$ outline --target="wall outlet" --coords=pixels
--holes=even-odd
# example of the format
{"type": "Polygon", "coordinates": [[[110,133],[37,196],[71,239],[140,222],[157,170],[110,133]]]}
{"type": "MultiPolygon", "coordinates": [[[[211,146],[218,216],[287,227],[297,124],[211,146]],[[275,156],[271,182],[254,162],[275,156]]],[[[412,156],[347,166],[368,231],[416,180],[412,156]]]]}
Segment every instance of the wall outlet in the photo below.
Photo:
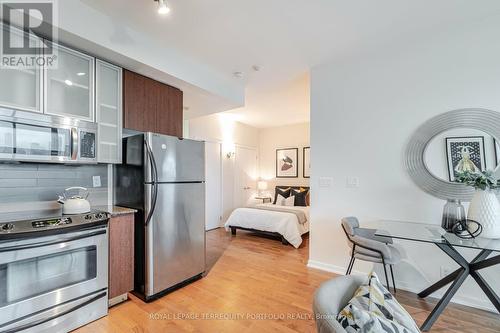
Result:
{"type": "Polygon", "coordinates": [[[347,187],[350,188],[358,188],[359,186],[359,178],[357,177],[352,176],[348,176],[347,179],[347,187]]]}
{"type": "Polygon", "coordinates": [[[95,187],[99,187],[103,186],[101,184],[101,180],[100,176],[94,176],[92,177],[93,185],[94,189],[95,187]]]}
{"type": "Polygon", "coordinates": [[[329,177],[320,177],[319,180],[319,187],[324,188],[328,188],[332,186],[333,182],[333,178],[329,177]]]}

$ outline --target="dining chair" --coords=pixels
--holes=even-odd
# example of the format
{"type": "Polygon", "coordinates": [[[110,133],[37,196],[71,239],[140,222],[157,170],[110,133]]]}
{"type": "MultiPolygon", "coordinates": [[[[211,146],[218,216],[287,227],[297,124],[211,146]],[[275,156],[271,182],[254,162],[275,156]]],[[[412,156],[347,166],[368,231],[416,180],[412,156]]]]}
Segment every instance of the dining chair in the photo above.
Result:
{"type": "Polygon", "coordinates": [[[350,275],[355,261],[357,259],[374,263],[381,263],[384,269],[387,288],[389,290],[389,283],[386,265],[389,265],[394,292],[396,292],[395,280],[393,270],[393,265],[398,264],[402,258],[400,251],[394,246],[391,238],[378,236],[375,235],[376,229],[360,228],[358,219],[355,217],[344,217],[341,222],[342,227],[347,237],[351,251],[351,258],[347,270],[346,275],[350,275]]]}

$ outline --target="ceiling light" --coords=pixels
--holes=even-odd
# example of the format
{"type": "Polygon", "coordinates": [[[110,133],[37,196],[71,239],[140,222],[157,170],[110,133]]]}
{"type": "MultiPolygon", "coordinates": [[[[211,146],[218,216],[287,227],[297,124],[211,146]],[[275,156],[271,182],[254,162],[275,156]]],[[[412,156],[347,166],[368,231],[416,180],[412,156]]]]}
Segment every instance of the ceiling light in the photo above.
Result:
{"type": "Polygon", "coordinates": [[[79,76],[83,76],[87,74],[84,72],[80,72],[76,74],[79,76]]]}
{"type": "Polygon", "coordinates": [[[157,0],[159,4],[158,11],[158,13],[164,15],[169,13],[170,11],[170,9],[165,1],[166,0],[157,0]]]}
{"type": "Polygon", "coordinates": [[[63,82],[67,85],[70,86],[74,85],[73,84],[73,82],[67,79],[63,82]]]}
{"type": "Polygon", "coordinates": [[[244,74],[243,72],[237,71],[233,73],[233,76],[236,78],[242,78],[244,74]]]}

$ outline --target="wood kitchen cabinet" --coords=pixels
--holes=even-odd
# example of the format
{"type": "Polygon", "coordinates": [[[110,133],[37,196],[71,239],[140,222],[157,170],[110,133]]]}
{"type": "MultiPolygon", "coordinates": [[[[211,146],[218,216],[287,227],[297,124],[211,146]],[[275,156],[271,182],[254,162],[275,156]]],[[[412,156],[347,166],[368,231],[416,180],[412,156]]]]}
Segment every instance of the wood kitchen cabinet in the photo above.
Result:
{"type": "Polygon", "coordinates": [[[183,92],[178,89],[130,71],[124,69],[123,74],[123,124],[124,128],[145,132],[152,132],[180,137],[182,137],[183,109],[183,92]]]}
{"type": "Polygon", "coordinates": [[[182,137],[183,133],[183,92],[176,88],[163,84],[159,83],[159,98],[157,118],[157,132],[163,134],[171,135],[173,136],[182,137]]]}
{"type": "Polygon", "coordinates": [[[120,215],[112,216],[109,223],[109,290],[108,295],[112,305],[127,298],[116,301],[112,300],[126,294],[134,289],[134,214],[120,215]]]}

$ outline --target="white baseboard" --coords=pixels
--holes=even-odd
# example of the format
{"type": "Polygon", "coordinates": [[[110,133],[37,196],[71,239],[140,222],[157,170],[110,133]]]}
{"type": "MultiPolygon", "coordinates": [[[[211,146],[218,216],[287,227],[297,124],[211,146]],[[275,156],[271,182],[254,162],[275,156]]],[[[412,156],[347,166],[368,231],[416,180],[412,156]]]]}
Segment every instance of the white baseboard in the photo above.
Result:
{"type": "MultiPolygon", "coordinates": [[[[484,300],[471,297],[455,296],[452,300],[453,303],[455,303],[475,308],[495,313],[497,313],[496,309],[488,300],[484,300]]],[[[308,260],[307,267],[321,270],[341,275],[345,275],[347,268],[345,267],[334,265],[312,260],[308,260]]],[[[410,285],[404,281],[396,280],[396,284],[397,288],[414,293],[417,293],[421,291],[410,285]]],[[[353,270],[352,274],[361,275],[365,275],[369,272],[365,272],[353,270]]],[[[440,298],[443,294],[443,292],[437,292],[432,296],[440,298]]]]}
{"type": "MultiPolygon", "coordinates": [[[[340,275],[345,275],[347,268],[335,265],[325,263],[317,261],[312,260],[308,260],[307,267],[321,270],[340,275]]],[[[367,274],[364,272],[354,270],[353,269],[352,274],[360,275],[367,274]]]]}

